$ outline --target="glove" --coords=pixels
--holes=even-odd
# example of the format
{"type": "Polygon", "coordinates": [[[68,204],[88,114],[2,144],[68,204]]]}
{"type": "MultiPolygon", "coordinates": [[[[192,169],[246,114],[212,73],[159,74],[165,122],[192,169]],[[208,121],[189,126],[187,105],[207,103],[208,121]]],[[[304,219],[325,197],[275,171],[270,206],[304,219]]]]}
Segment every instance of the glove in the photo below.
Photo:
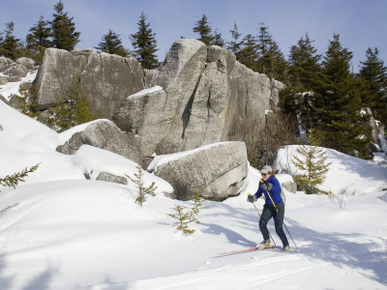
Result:
{"type": "Polygon", "coordinates": [[[256,201],[257,200],[255,196],[250,194],[248,194],[248,196],[247,201],[252,203],[256,201]]]}
{"type": "Polygon", "coordinates": [[[265,191],[270,191],[272,189],[273,185],[272,183],[262,183],[261,186],[265,191]]]}

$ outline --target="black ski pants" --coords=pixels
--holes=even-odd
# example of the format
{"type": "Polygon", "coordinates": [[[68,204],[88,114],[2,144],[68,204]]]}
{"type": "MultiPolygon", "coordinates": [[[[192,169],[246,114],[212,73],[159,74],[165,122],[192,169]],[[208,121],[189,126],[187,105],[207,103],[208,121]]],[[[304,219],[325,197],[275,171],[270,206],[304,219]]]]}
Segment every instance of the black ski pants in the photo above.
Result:
{"type": "Polygon", "coordinates": [[[260,218],[259,225],[260,230],[263,236],[264,240],[268,240],[270,239],[269,234],[269,232],[267,228],[267,224],[272,217],[274,218],[276,232],[277,234],[280,238],[284,247],[289,245],[287,238],[283,230],[283,224],[285,209],[284,203],[282,202],[277,204],[276,205],[276,209],[273,205],[265,204],[260,218]]]}

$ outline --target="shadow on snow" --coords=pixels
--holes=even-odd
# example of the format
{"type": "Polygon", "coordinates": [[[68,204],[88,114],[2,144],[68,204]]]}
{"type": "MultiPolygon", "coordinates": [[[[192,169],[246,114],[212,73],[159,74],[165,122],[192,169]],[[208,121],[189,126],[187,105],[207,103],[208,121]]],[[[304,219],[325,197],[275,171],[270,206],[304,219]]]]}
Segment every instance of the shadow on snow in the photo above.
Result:
{"type": "MultiPolygon", "coordinates": [[[[319,259],[333,264],[340,267],[344,265],[354,268],[362,269],[374,273],[369,275],[363,274],[376,281],[383,284],[387,284],[387,274],[386,270],[387,264],[387,253],[383,250],[368,237],[357,233],[350,234],[334,233],[322,233],[309,228],[306,228],[295,221],[287,218],[285,220],[286,226],[296,243],[301,243],[302,246],[298,245],[299,253],[314,259],[319,259]]],[[[226,218],[231,215],[235,219],[240,219],[240,223],[239,228],[245,228],[249,230],[256,230],[259,238],[261,238],[258,227],[258,221],[259,217],[253,211],[230,206],[226,204],[215,204],[212,206],[227,210],[222,212],[207,215],[213,217],[226,218]]],[[[218,224],[206,223],[201,224],[209,228],[202,229],[203,233],[214,235],[224,235],[230,243],[245,247],[254,247],[256,243],[245,238],[236,229],[232,230],[218,224]]],[[[274,239],[279,240],[275,232],[272,218],[267,226],[274,239]]],[[[286,234],[293,251],[296,251],[293,243],[286,228],[284,228],[286,234]]],[[[387,239],[383,239],[383,243],[387,245],[387,239]]]]}

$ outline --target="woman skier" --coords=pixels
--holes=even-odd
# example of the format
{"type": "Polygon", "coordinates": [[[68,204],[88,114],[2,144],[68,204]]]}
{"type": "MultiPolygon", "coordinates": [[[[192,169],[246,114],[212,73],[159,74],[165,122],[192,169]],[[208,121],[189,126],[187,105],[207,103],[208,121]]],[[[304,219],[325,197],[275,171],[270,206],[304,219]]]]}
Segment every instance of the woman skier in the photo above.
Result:
{"type": "Polygon", "coordinates": [[[265,198],[265,202],[264,206],[259,222],[259,227],[263,237],[263,241],[259,244],[257,244],[257,248],[266,248],[270,246],[270,241],[269,232],[267,228],[267,224],[269,220],[273,217],[275,222],[275,227],[277,235],[279,236],[282,242],[284,251],[289,251],[290,249],[288,241],[283,229],[283,225],[284,215],[285,211],[284,202],[281,196],[281,192],[282,190],[280,184],[273,171],[271,166],[265,165],[261,170],[261,174],[262,178],[259,182],[259,186],[257,192],[253,195],[248,194],[248,201],[253,202],[257,200],[263,194],[265,198]]]}

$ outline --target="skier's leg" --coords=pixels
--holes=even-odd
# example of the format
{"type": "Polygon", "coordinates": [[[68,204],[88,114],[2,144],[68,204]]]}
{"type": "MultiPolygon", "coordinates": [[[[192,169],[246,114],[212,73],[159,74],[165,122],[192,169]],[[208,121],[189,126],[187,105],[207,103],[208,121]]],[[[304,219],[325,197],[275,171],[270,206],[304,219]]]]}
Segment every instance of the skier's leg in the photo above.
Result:
{"type": "Polygon", "coordinates": [[[280,238],[284,247],[288,246],[289,244],[286,236],[283,230],[283,222],[284,218],[285,208],[283,203],[280,203],[275,206],[277,206],[277,210],[275,214],[274,213],[275,226],[276,232],[277,234],[280,238]]]}
{"type": "Polygon", "coordinates": [[[272,213],[270,209],[266,206],[264,206],[259,222],[259,227],[262,234],[263,238],[265,241],[270,239],[269,232],[267,228],[267,224],[271,217],[272,217],[272,213]]]}

